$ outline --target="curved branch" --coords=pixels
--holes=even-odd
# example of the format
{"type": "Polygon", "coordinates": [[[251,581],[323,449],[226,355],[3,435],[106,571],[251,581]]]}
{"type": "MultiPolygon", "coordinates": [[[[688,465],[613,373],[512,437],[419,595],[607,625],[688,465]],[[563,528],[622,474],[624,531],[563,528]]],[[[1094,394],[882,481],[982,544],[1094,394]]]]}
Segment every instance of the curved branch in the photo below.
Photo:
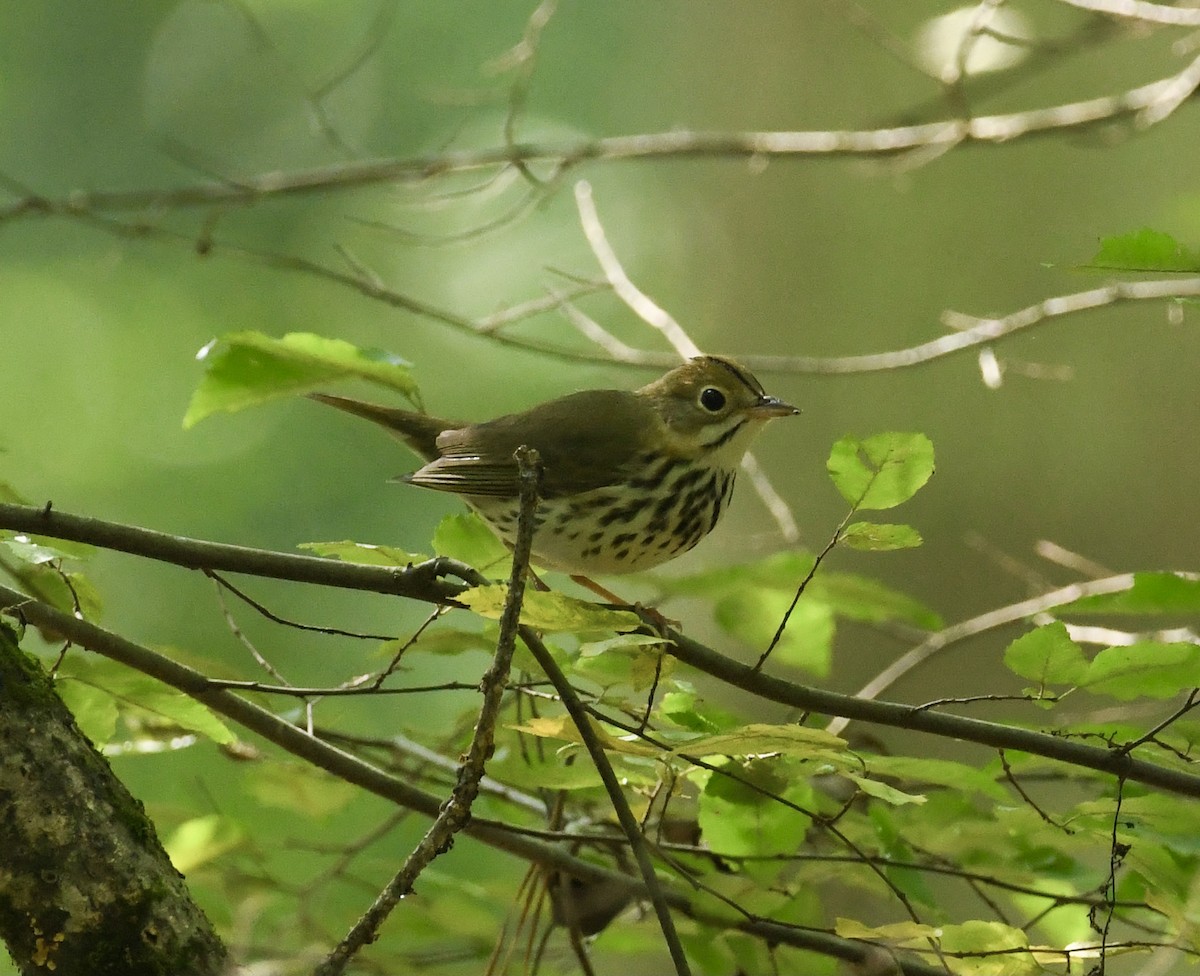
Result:
{"type": "MultiPolygon", "coordinates": [[[[756,373],[844,375],[913,367],[996,342],[1047,321],[1126,302],[1167,300],[1200,296],[1200,276],[1134,281],[1123,281],[1084,291],[1051,297],[1000,317],[978,317],[948,309],[941,314],[943,324],[955,330],[914,346],[877,353],[829,357],[741,354],[737,358],[756,373]]],[[[206,253],[219,250],[278,269],[310,275],[350,289],[366,297],[471,335],[483,336],[499,344],[571,362],[613,364],[668,370],[678,365],[678,354],[632,347],[585,329],[585,337],[601,345],[601,350],[580,349],[504,331],[502,326],[524,317],[560,307],[577,325],[588,322],[570,303],[571,296],[552,293],[548,298],[525,302],[510,310],[475,320],[398,292],[361,269],[339,270],[299,256],[261,251],[234,244],[205,240],[206,253]]],[[[195,238],[175,231],[83,215],[101,229],[125,237],[154,237],[194,246],[195,238]]],[[[580,291],[597,290],[592,285],[580,291]]]]}
{"type": "MultiPolygon", "coordinates": [[[[856,697],[866,700],[876,698],[903,677],[949,646],[990,630],[1020,621],[1073,602],[1085,596],[1119,593],[1130,588],[1135,580],[1133,574],[1121,574],[1101,579],[1073,584],[954,624],[935,632],[903,654],[856,692],[856,697]]],[[[827,730],[834,734],[840,734],[849,722],[848,718],[840,718],[830,723],[827,730]]]]}
{"type": "Polygon", "coordinates": [[[1200,9],[1149,2],[1145,0],[1062,0],[1065,4],[1096,13],[1101,13],[1114,17],[1164,25],[1193,27],[1200,26],[1200,9]]]}

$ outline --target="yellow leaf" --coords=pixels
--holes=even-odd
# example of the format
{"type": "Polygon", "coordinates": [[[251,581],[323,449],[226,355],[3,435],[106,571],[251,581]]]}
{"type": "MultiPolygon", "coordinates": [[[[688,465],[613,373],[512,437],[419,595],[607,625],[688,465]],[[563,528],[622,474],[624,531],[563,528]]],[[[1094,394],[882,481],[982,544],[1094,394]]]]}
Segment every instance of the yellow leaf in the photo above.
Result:
{"type": "Polygon", "coordinates": [[[830,754],[844,751],[848,743],[839,737],[825,731],[792,724],[780,725],[753,723],[723,733],[699,737],[679,744],[674,751],[695,755],[749,756],[780,753],[801,758],[832,759],[830,754]]]}
{"type": "MultiPolygon", "coordinates": [[[[551,592],[527,590],[522,603],[521,622],[540,630],[556,632],[567,631],[573,632],[603,630],[630,631],[642,625],[637,615],[629,611],[612,610],[592,603],[551,592]]],[[[498,620],[503,612],[507,595],[507,586],[498,583],[471,588],[456,598],[479,615],[498,620]]]]}
{"type": "MultiPolygon", "coordinates": [[[[510,727],[516,731],[523,732],[543,738],[552,738],[574,743],[582,743],[582,738],[573,720],[566,715],[551,717],[542,717],[531,719],[520,725],[510,727]]],[[[607,731],[597,723],[589,719],[591,729],[606,750],[629,755],[651,757],[659,755],[660,751],[630,738],[618,738],[607,731]]]]}

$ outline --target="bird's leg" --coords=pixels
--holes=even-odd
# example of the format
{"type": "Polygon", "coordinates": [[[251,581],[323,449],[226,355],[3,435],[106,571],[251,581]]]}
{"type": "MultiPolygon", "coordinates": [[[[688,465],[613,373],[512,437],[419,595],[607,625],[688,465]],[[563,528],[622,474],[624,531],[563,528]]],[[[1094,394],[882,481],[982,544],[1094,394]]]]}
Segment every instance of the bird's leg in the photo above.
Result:
{"type": "Polygon", "coordinates": [[[569,578],[577,584],[589,590],[607,602],[622,607],[627,607],[650,618],[647,622],[657,631],[660,636],[667,637],[669,629],[679,629],[681,622],[672,620],[653,607],[648,607],[638,603],[630,603],[587,576],[574,574],[570,574],[569,578]]]}

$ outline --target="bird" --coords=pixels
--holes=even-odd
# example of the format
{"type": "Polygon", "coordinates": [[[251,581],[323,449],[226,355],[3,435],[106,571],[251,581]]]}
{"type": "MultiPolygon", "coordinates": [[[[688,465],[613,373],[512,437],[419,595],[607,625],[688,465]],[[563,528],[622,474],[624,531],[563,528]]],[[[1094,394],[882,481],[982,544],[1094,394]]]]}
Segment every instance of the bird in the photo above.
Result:
{"type": "Polygon", "coordinates": [[[622,574],[652,569],[688,551],[713,530],[728,506],[741,458],[769,420],[800,414],[799,409],[767,393],[751,372],[732,358],[698,355],[637,390],[597,389],[580,391],[486,422],[468,423],[326,393],[309,393],[309,398],[380,425],[402,441],[426,463],[402,479],[413,485],[460,495],[510,548],[515,542],[519,512],[519,468],[513,453],[522,445],[537,450],[543,467],[531,549],[535,564],[565,573],[581,582],[594,575],[622,574]]]}

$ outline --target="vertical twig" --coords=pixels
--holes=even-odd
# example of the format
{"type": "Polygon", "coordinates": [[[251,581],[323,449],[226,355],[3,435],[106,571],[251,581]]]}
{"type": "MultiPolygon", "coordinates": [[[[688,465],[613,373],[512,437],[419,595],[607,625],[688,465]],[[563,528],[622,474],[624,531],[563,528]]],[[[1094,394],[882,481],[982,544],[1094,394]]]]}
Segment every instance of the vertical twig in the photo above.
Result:
{"type": "Polygon", "coordinates": [[[494,749],[494,731],[506,687],[517,635],[526,573],[529,561],[541,475],[540,458],[535,450],[522,446],[514,453],[519,469],[519,492],[520,504],[512,570],[493,662],[480,681],[483,700],[471,743],[458,769],[457,782],[433,823],[393,878],[333,951],[313,971],[314,976],[339,976],[356,953],[377,938],[379,928],[402,898],[411,892],[418,876],[432,860],[451,849],[455,835],[469,823],[471,807],[478,793],[485,766],[494,749]]]}

